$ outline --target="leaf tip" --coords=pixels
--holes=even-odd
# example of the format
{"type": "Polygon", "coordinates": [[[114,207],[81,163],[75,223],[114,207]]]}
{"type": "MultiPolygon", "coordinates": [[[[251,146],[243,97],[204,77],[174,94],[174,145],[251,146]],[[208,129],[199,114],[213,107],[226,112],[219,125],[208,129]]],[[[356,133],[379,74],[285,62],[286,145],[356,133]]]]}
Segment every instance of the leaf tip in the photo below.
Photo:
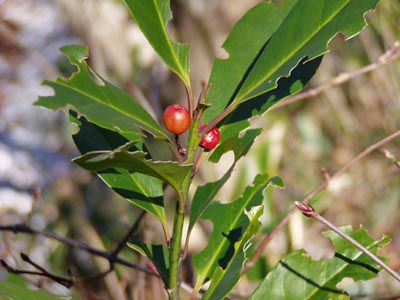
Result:
{"type": "Polygon", "coordinates": [[[60,50],[70,61],[71,63],[78,64],[82,63],[85,60],[89,57],[89,50],[87,46],[83,45],[66,45],[68,46],[63,46],[60,50]]]}

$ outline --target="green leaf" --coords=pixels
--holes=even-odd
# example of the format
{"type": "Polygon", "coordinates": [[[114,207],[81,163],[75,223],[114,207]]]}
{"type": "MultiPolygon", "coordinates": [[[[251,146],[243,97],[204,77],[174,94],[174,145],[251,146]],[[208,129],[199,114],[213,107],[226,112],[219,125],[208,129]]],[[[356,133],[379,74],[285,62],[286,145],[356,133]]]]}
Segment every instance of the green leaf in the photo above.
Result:
{"type": "Polygon", "coordinates": [[[226,118],[223,121],[220,125],[221,137],[221,142],[228,138],[237,134],[250,126],[249,120],[251,117],[265,114],[275,104],[303,90],[305,86],[313,76],[317,70],[323,57],[321,56],[305,63],[300,62],[292,71],[289,77],[283,77],[278,80],[278,86],[273,90],[256,97],[252,100],[241,104],[226,118]]]}
{"type": "Polygon", "coordinates": [[[209,160],[215,163],[219,161],[222,155],[230,151],[233,151],[234,157],[236,163],[240,158],[246,156],[248,152],[252,146],[256,137],[260,135],[263,129],[252,129],[247,131],[243,135],[238,133],[236,136],[225,139],[219,145],[214,151],[210,157],[209,160]]]}
{"type": "MultiPolygon", "coordinates": [[[[137,173],[131,174],[128,171],[121,168],[113,168],[115,169],[101,171],[98,175],[108,186],[135,205],[145,210],[156,217],[160,220],[165,230],[167,229],[166,219],[163,198],[163,188],[161,180],[145,175],[137,173]]],[[[127,139],[117,133],[100,127],[88,122],[85,118],[81,117],[77,120],[76,115],[71,115],[70,120],[79,127],[79,132],[73,135],[73,139],[81,154],[85,154],[89,152],[95,151],[114,150],[128,143],[127,139]]],[[[139,150],[143,150],[142,146],[139,150]]]]}
{"type": "Polygon", "coordinates": [[[210,160],[216,163],[223,154],[229,151],[234,151],[234,162],[225,175],[215,182],[210,182],[202,186],[198,187],[193,198],[190,214],[188,233],[189,236],[195,224],[195,223],[220,190],[230,177],[234,169],[236,164],[240,159],[241,157],[245,156],[253,144],[256,137],[261,133],[262,129],[253,129],[245,132],[244,137],[237,136],[230,139],[223,143],[221,143],[210,158],[210,160]]]}
{"type": "Polygon", "coordinates": [[[167,28],[167,23],[171,20],[172,16],[170,9],[170,0],[123,0],[123,1],[143,33],[156,52],[169,67],[174,72],[182,79],[186,86],[190,88],[190,76],[189,72],[190,68],[189,61],[189,46],[173,42],[168,35],[167,28]]]}
{"type": "Polygon", "coordinates": [[[313,59],[327,52],[327,45],[332,38],[340,32],[349,39],[361,31],[365,25],[364,14],[375,7],[379,0],[285,0],[277,6],[270,2],[263,2],[252,8],[235,26],[229,35],[223,46],[229,55],[229,59],[216,59],[209,82],[213,87],[208,98],[208,102],[213,105],[205,112],[205,121],[208,122],[216,117],[227,106],[232,103],[237,105],[275,88],[279,78],[288,75],[292,69],[304,58],[313,59]]]}
{"type": "Polygon", "coordinates": [[[254,210],[250,212],[248,216],[250,223],[243,235],[243,236],[239,243],[234,245],[234,253],[231,259],[225,268],[218,266],[213,274],[211,278],[211,283],[205,294],[201,298],[205,300],[217,300],[224,299],[227,294],[231,291],[239,280],[240,280],[242,267],[247,259],[248,250],[251,245],[251,241],[260,228],[261,224],[258,220],[262,214],[263,210],[261,205],[254,210]]]}
{"type": "Polygon", "coordinates": [[[155,245],[145,244],[140,241],[139,237],[134,236],[128,245],[129,247],[138,252],[142,255],[148,257],[152,261],[161,277],[166,285],[168,287],[169,277],[169,248],[165,245],[155,245]]]}
{"type": "MultiPolygon", "coordinates": [[[[322,299],[350,299],[344,291],[337,288],[336,286],[343,278],[351,278],[355,280],[368,280],[376,277],[380,269],[369,257],[364,254],[353,245],[342,238],[332,231],[328,231],[323,234],[331,239],[336,252],[334,256],[330,259],[313,260],[303,249],[290,254],[283,258],[278,264],[266,277],[257,289],[250,300],[273,299],[307,299],[311,300],[322,299]]],[[[390,238],[386,236],[376,241],[369,236],[363,228],[354,232],[351,226],[340,228],[376,255],[380,247],[387,245],[390,241],[390,238]]]]}
{"type": "Polygon", "coordinates": [[[235,249],[235,243],[241,243],[247,230],[250,225],[249,213],[254,207],[262,205],[263,199],[263,191],[270,185],[284,186],[281,178],[275,177],[271,178],[267,175],[258,175],[251,186],[247,187],[241,197],[233,203],[223,204],[215,202],[210,205],[201,216],[202,219],[213,221],[213,230],[208,243],[204,250],[194,256],[193,260],[197,275],[197,279],[195,289],[198,291],[209,277],[210,279],[218,267],[226,269],[238,249],[235,249]]]}
{"type": "Polygon", "coordinates": [[[64,300],[68,297],[65,297],[53,295],[44,291],[40,290],[31,290],[27,288],[8,282],[0,281],[0,299],[3,300],[64,300]]]}
{"type": "Polygon", "coordinates": [[[53,88],[55,93],[55,96],[40,97],[36,104],[54,110],[72,107],[71,109],[81,115],[83,115],[91,122],[99,126],[119,133],[129,140],[140,140],[144,130],[157,138],[168,140],[168,137],[157,122],[140,104],[124,92],[103,79],[91,70],[85,61],[88,57],[88,51],[87,47],[79,45],[63,47],[61,50],[68,58],[72,65],[76,66],[77,70],[68,80],[60,78],[54,81],[45,81],[45,84],[53,88]]]}
{"type": "Polygon", "coordinates": [[[126,170],[130,173],[138,173],[148,175],[152,177],[160,179],[170,184],[176,191],[180,192],[182,191],[182,187],[187,181],[192,170],[192,165],[180,165],[175,162],[166,162],[160,161],[156,162],[146,158],[147,153],[139,151],[133,152],[128,152],[122,149],[117,149],[113,151],[93,151],[72,160],[82,167],[91,171],[102,171],[115,168],[121,168],[126,170]]]}

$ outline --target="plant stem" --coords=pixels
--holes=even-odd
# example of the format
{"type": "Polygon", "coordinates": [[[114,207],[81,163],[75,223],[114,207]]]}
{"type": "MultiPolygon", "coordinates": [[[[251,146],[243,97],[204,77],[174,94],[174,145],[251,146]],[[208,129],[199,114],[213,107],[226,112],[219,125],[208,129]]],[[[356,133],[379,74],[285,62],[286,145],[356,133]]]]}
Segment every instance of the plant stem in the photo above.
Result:
{"type": "Polygon", "coordinates": [[[180,300],[180,273],[181,251],[181,247],[183,231],[184,220],[185,214],[185,198],[182,193],[178,193],[179,195],[179,199],[176,208],[173,231],[172,244],[170,251],[170,256],[169,285],[169,300],[180,300]]]}
{"type": "MultiPolygon", "coordinates": [[[[374,151],[380,148],[384,145],[397,138],[400,137],[400,130],[397,131],[388,136],[374,144],[369,146],[352,159],[345,164],[340,169],[330,176],[328,181],[325,177],[325,180],[318,187],[311,192],[306,195],[301,201],[301,203],[307,203],[317,195],[321,192],[325,190],[329,185],[332,180],[342,175],[350,169],[357,163],[374,151]]],[[[257,261],[264,251],[266,247],[269,243],[276,235],[280,230],[284,228],[289,221],[291,217],[296,211],[296,207],[294,205],[288,212],[284,218],[278,223],[274,227],[269,233],[265,236],[257,247],[253,256],[246,265],[242,273],[247,273],[249,269],[253,267],[257,261]]]]}
{"type": "Polygon", "coordinates": [[[181,154],[180,155],[179,150],[176,144],[175,145],[172,141],[168,141],[168,144],[172,150],[179,164],[182,164],[183,162],[183,160],[181,154]]]}
{"type": "Polygon", "coordinates": [[[189,112],[191,117],[193,116],[194,107],[193,98],[193,92],[190,86],[187,85],[186,87],[187,99],[189,112]]]}
{"type": "Polygon", "coordinates": [[[377,61],[371,64],[358,69],[351,72],[339,74],[338,76],[312,89],[304,91],[300,93],[290,97],[278,103],[272,107],[269,111],[272,111],[281,108],[298,101],[306,99],[310,99],[315,97],[320,94],[335,87],[343,84],[357,77],[367,73],[371,72],[396,60],[400,59],[400,42],[396,41],[377,61]]]}
{"type": "Polygon", "coordinates": [[[195,117],[193,120],[192,125],[190,131],[187,149],[187,158],[186,162],[189,163],[193,163],[194,160],[198,149],[199,148],[200,138],[198,135],[199,127],[199,122],[200,122],[199,118],[195,117]]]}
{"type": "Polygon", "coordinates": [[[335,225],[326,219],[317,212],[315,210],[311,205],[299,202],[295,202],[295,204],[300,211],[307,217],[311,217],[320,222],[336,233],[341,237],[346,240],[370,258],[377,264],[385,270],[395,279],[400,283],[400,275],[397,273],[387,265],[378,257],[366,248],[353,238],[342,231],[335,225]]]}

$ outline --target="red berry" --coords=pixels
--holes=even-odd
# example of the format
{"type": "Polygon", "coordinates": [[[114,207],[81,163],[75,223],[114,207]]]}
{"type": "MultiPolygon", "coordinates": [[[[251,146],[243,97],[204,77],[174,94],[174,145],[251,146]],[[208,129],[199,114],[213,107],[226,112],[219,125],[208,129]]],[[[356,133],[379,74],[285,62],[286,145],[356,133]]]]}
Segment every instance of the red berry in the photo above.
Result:
{"type": "MultiPolygon", "coordinates": [[[[215,148],[218,144],[220,140],[220,132],[218,128],[216,127],[215,127],[209,131],[203,138],[200,143],[200,146],[207,150],[211,150],[215,148]]],[[[200,131],[204,130],[205,129],[207,125],[204,125],[200,127],[200,131]]]]}
{"type": "Polygon", "coordinates": [[[186,108],[180,105],[172,104],[167,107],[164,112],[163,117],[163,121],[165,126],[168,131],[175,135],[179,135],[185,132],[190,126],[191,122],[191,118],[190,114],[186,108]]]}

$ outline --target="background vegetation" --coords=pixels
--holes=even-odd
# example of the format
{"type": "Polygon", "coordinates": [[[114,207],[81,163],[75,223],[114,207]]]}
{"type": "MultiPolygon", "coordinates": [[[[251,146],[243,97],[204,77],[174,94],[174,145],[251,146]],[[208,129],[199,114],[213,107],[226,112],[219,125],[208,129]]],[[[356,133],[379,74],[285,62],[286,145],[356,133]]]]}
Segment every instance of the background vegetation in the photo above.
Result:
{"type": "MultiPolygon", "coordinates": [[[[92,66],[107,79],[126,89],[159,116],[168,103],[184,102],[185,92],[177,80],[158,59],[119,1],[103,0],[0,0],[0,224],[9,224],[27,220],[36,228],[48,228],[63,235],[78,239],[98,248],[110,249],[118,243],[141,212],[106,188],[99,179],[69,162],[77,153],[70,137],[70,131],[64,117],[32,106],[38,95],[52,92],[40,85],[42,79],[72,72],[58,50],[64,44],[84,43],[90,46],[92,66]],[[33,200],[39,188],[42,192],[41,196],[33,200]],[[146,87],[140,91],[137,86],[146,87]]],[[[226,202],[234,200],[259,172],[282,176],[287,188],[267,192],[267,210],[263,218],[263,229],[266,233],[287,211],[295,200],[299,200],[323,180],[322,167],[332,173],[362,150],[400,127],[400,63],[396,61],[369,74],[358,77],[311,100],[306,100],[275,111],[267,117],[252,120],[266,129],[247,158],[239,162],[229,184],[220,192],[220,199],[226,202]]],[[[400,271],[400,179],[399,168],[377,151],[330,185],[318,203],[318,210],[337,225],[363,225],[375,239],[387,233],[394,239],[382,252],[394,270],[400,271]]],[[[226,55],[220,46],[233,25],[241,15],[257,1],[231,0],[171,1],[174,18],[172,32],[179,40],[192,45],[192,81],[197,95],[202,81],[207,80],[214,57],[226,55]]],[[[325,56],[320,69],[309,87],[317,86],[343,72],[354,70],[377,60],[400,36],[400,1],[382,0],[375,13],[367,15],[370,26],[357,37],[345,44],[339,35],[330,44],[331,53],[325,56]]],[[[28,253],[31,258],[57,273],[66,274],[69,268],[74,275],[87,276],[107,270],[107,261],[92,258],[86,253],[44,238],[0,233],[0,257],[15,267],[29,267],[17,256],[21,252],[28,253]]],[[[159,280],[118,266],[117,271],[98,281],[69,290],[54,282],[34,277],[26,277],[26,282],[57,294],[74,295],[78,299],[160,299],[165,296],[159,280]]],[[[287,229],[279,233],[265,251],[265,257],[239,285],[232,298],[249,294],[257,285],[258,279],[284,255],[294,249],[304,248],[315,258],[331,256],[332,250],[330,243],[321,237],[322,226],[297,214],[291,220],[287,229]]],[[[376,280],[354,284],[343,282],[356,299],[373,299],[400,293],[400,288],[383,272],[376,280]]],[[[227,153],[218,165],[207,163],[200,170],[200,178],[207,182],[221,178],[234,156],[227,153]]],[[[145,238],[153,242],[162,239],[161,228],[151,216],[146,215],[140,226],[145,238]]],[[[194,230],[189,254],[201,250],[211,229],[210,223],[203,223],[194,230]]],[[[129,260],[148,267],[148,261],[125,249],[121,254],[129,260]]],[[[20,279],[0,268],[0,280],[24,284],[20,279]]],[[[398,140],[386,147],[395,156],[400,157],[398,140]]],[[[193,280],[191,266],[184,264],[185,282],[193,280]]],[[[160,149],[160,158],[168,153],[160,149]]]]}

